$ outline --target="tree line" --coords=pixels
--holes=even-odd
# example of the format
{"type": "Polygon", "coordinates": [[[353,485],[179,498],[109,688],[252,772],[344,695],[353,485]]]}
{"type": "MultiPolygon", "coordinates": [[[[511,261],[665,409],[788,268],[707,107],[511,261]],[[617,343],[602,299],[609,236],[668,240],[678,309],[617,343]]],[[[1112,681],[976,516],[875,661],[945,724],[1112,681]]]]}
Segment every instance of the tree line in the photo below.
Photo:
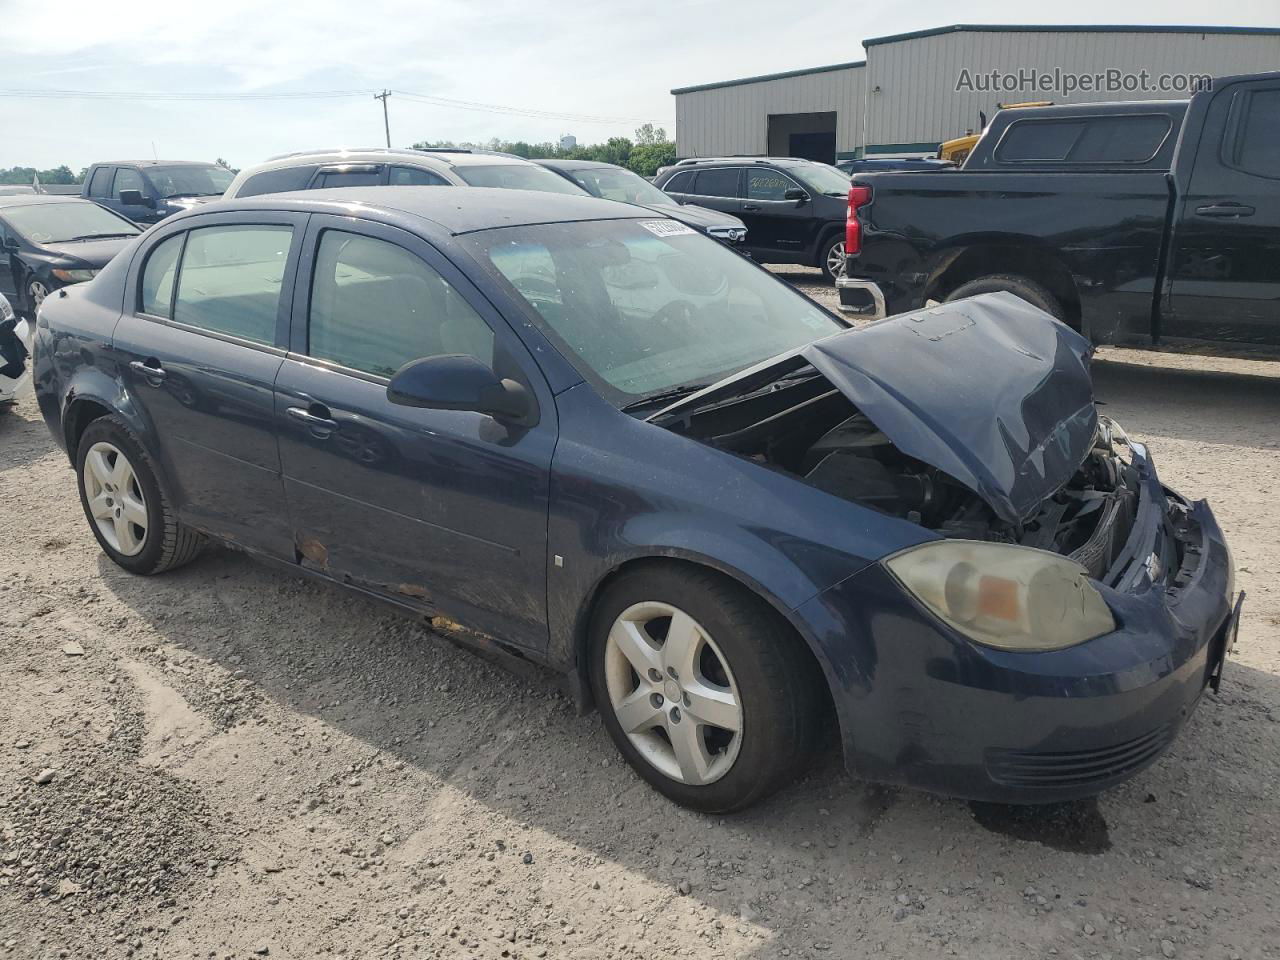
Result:
{"type": "Polygon", "coordinates": [[[447,140],[423,141],[412,144],[414,149],[451,148],[478,149],[508,153],[528,159],[565,159],[586,160],[608,163],[628,168],[645,177],[653,177],[659,167],[673,163],[677,160],[675,143],[667,138],[666,129],[647,124],[636,129],[634,139],[614,137],[601,144],[580,145],[565,149],[552,142],[531,143],[523,141],[511,141],[494,138],[484,143],[458,142],[447,140]]]}
{"type": "Polygon", "coordinates": [[[16,166],[6,169],[0,169],[0,184],[11,185],[15,184],[30,185],[34,177],[38,176],[41,183],[48,184],[74,184],[82,182],[87,168],[81,170],[78,176],[66,165],[61,165],[55,168],[40,170],[33,167],[26,167],[16,166]]]}

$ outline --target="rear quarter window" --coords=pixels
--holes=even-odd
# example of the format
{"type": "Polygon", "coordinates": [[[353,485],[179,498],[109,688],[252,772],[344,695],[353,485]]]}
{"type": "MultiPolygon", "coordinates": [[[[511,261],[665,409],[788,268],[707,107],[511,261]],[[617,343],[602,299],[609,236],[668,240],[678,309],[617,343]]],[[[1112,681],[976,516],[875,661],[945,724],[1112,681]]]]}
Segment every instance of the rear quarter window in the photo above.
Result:
{"type": "Polygon", "coordinates": [[[996,161],[1003,163],[1050,163],[1079,164],[1140,163],[1152,160],[1170,133],[1172,125],[1169,116],[1161,114],[1146,114],[1015,121],[1007,128],[995,150],[996,161]]]}
{"type": "Polygon", "coordinates": [[[319,165],[314,164],[267,171],[248,177],[236,193],[236,197],[248,197],[272,193],[296,191],[306,189],[319,165]]]}

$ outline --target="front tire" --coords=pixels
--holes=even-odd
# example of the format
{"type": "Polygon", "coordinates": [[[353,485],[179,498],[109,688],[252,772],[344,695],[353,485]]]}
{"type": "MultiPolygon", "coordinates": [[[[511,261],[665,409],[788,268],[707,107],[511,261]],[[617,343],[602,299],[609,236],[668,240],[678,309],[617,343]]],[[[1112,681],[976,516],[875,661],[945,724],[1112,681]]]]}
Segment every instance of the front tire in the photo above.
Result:
{"type": "Polygon", "coordinates": [[[113,415],[94,420],[83,432],[77,449],[76,468],[82,506],[91,529],[104,552],[115,564],[132,573],[151,576],[191,562],[204,544],[203,536],[179,523],[162,491],[148,457],[123,421],[113,415]]]}
{"type": "Polygon", "coordinates": [[[818,745],[824,695],[820,670],[794,630],[764,601],[717,573],[680,565],[653,565],[625,573],[610,585],[595,607],[590,629],[590,681],[605,727],[624,758],[643,779],[676,803],[708,814],[738,811],[770,795],[798,774],[818,745]]]}
{"type": "Polygon", "coordinates": [[[822,257],[819,264],[827,281],[834,283],[843,271],[845,263],[845,240],[843,236],[838,235],[824,242],[822,257]]]}

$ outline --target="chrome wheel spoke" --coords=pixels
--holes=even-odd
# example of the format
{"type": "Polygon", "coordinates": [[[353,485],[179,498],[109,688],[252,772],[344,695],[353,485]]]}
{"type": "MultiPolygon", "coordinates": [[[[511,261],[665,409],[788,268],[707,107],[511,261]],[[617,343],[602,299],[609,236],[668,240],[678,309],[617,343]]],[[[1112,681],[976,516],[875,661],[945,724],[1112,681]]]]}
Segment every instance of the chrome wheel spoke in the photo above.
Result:
{"type": "Polygon", "coordinates": [[[741,727],[741,715],[736,699],[730,690],[696,682],[684,685],[684,693],[686,697],[685,715],[692,719],[727,731],[738,732],[741,727]]]}
{"type": "Polygon", "coordinates": [[[141,541],[135,534],[132,524],[121,515],[113,518],[114,528],[119,549],[122,553],[129,554],[136,552],[140,545],[141,541]]]}
{"type": "Polygon", "coordinates": [[[89,501],[91,515],[96,519],[103,520],[110,518],[113,512],[113,508],[110,502],[110,497],[105,493],[100,493],[89,501]]]}
{"type": "Polygon", "coordinates": [[[108,461],[106,452],[96,447],[91,450],[86,459],[86,466],[92,474],[94,479],[101,486],[111,483],[112,473],[112,466],[108,461]]]}

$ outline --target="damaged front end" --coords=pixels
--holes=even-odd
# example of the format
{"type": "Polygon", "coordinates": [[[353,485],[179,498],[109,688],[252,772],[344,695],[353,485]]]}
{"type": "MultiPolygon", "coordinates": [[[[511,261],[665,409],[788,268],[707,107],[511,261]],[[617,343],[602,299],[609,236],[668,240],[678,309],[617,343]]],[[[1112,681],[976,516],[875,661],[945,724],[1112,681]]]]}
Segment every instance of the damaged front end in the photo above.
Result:
{"type": "Polygon", "coordinates": [[[1093,578],[1101,578],[1117,558],[1135,520],[1139,480],[1122,431],[1096,413],[1088,370],[1088,344],[1076,334],[1011,294],[993,294],[925,310],[831,337],[727,379],[656,414],[651,420],[672,430],[794,476],[830,494],[918,524],[949,538],[1019,545],[1056,553],[1078,562],[1093,578]]]}

